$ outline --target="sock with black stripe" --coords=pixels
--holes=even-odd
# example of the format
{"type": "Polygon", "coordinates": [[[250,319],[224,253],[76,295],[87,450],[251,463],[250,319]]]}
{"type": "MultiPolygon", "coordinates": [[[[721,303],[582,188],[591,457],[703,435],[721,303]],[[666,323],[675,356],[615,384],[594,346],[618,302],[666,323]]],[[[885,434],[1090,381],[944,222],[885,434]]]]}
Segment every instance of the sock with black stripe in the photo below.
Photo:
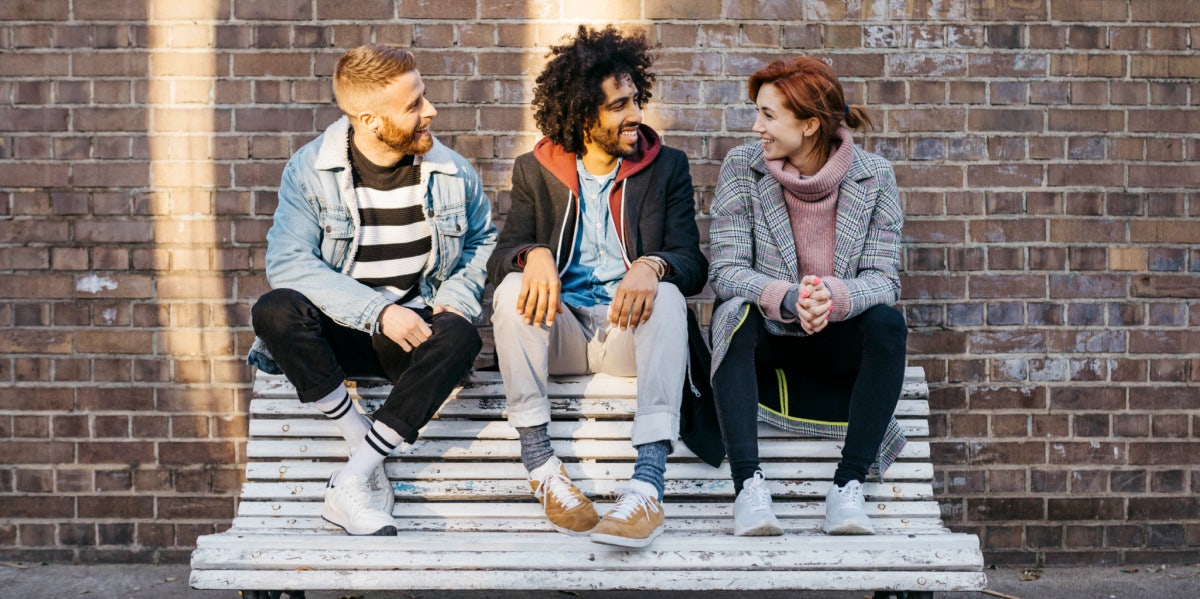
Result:
{"type": "Polygon", "coordinates": [[[346,388],[343,384],[323,398],[313,404],[336,425],[349,447],[356,447],[362,440],[371,426],[371,421],[357,410],[349,396],[346,388]]]}
{"type": "Polygon", "coordinates": [[[335,486],[339,479],[348,473],[356,474],[364,480],[368,479],[372,473],[400,444],[403,440],[401,435],[379,421],[375,421],[356,449],[344,468],[338,474],[334,481],[335,486]]]}

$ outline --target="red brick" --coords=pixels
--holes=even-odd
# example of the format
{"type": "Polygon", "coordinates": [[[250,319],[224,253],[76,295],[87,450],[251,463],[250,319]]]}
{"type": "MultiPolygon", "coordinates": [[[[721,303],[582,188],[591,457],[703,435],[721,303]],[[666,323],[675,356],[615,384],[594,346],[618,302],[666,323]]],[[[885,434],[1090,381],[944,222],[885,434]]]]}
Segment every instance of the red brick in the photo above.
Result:
{"type": "Polygon", "coordinates": [[[79,512],[79,518],[101,518],[105,519],[120,518],[134,518],[141,519],[153,516],[154,498],[146,496],[128,496],[112,494],[95,496],[78,496],[79,512]]]}
{"type": "Polygon", "coordinates": [[[1135,22],[1180,23],[1194,23],[1200,20],[1200,7],[1190,3],[1180,3],[1167,0],[1144,0],[1131,4],[1131,20],[1135,22]]]}
{"type": "Polygon", "coordinates": [[[157,517],[166,520],[194,520],[198,519],[221,520],[231,519],[234,514],[234,500],[230,498],[202,497],[159,497],[157,501],[157,517]]]}
{"type": "Polygon", "coordinates": [[[1044,409],[1046,405],[1046,387],[977,387],[970,390],[970,402],[971,408],[976,410],[1033,409],[1044,409]]]}
{"type": "Polygon", "coordinates": [[[193,463],[235,463],[238,459],[235,444],[223,442],[200,443],[182,442],[175,442],[163,445],[157,450],[160,455],[160,462],[164,465],[193,465],[193,463]]]}
{"type": "MultiPolygon", "coordinates": [[[[307,20],[312,18],[311,9],[313,4],[306,0],[284,0],[279,2],[274,2],[264,5],[253,3],[247,3],[237,4],[234,8],[233,16],[238,19],[255,20],[307,20]]],[[[356,3],[349,2],[347,8],[351,11],[351,15],[343,15],[339,18],[359,18],[355,13],[356,3]]]]}
{"type": "Polygon", "coordinates": [[[1028,498],[993,498],[981,499],[967,498],[967,504],[968,518],[974,521],[1023,520],[1040,520],[1044,518],[1045,507],[1042,499],[1028,498]]]}
{"type": "Polygon", "coordinates": [[[1136,243],[1184,243],[1193,244],[1200,243],[1200,233],[1192,222],[1181,220],[1137,220],[1130,222],[1130,241],[1136,243]]]}
{"type": "Polygon", "coordinates": [[[107,463],[120,464],[130,464],[151,463],[155,462],[154,444],[149,442],[133,441],[115,441],[111,442],[82,442],[78,444],[78,463],[93,464],[107,463]]]}

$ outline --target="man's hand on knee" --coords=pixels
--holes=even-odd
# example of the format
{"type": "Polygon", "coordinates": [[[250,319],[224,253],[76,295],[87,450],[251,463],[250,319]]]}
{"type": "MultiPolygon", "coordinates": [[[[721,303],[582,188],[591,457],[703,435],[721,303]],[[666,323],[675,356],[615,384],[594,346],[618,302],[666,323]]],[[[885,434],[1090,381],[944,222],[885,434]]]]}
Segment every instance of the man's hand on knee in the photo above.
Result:
{"type": "Polygon", "coordinates": [[[432,331],[428,324],[415,311],[396,304],[391,304],[385,308],[380,317],[381,332],[407,352],[410,352],[422,343],[430,338],[432,331]]]}
{"type": "Polygon", "coordinates": [[[659,281],[657,274],[649,266],[636,262],[629,270],[618,286],[609,309],[609,318],[612,325],[626,330],[630,325],[635,327],[648,321],[651,315],[659,281]]]}
{"type": "Polygon", "coordinates": [[[560,294],[561,283],[552,253],[548,248],[540,247],[528,252],[525,259],[521,289],[517,297],[516,312],[523,314],[525,324],[540,325],[543,321],[547,327],[552,326],[556,315],[561,313],[560,294]]]}

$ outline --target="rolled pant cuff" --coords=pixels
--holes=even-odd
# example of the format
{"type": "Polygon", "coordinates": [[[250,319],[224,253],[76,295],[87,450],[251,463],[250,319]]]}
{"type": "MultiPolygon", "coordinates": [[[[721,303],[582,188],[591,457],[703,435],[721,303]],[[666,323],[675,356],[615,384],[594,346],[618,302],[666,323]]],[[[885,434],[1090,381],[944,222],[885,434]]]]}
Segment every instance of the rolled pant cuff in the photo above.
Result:
{"type": "Polygon", "coordinates": [[[679,419],[678,414],[666,412],[648,414],[635,414],[633,428],[631,436],[632,445],[636,446],[659,441],[667,441],[671,443],[673,452],[678,437],[679,425],[679,419]]]}
{"type": "Polygon", "coordinates": [[[332,375],[326,380],[306,390],[297,389],[297,395],[299,400],[303,403],[309,403],[317,401],[327,396],[344,383],[346,378],[340,367],[337,372],[332,375]]]}
{"type": "Polygon", "coordinates": [[[535,406],[531,408],[520,410],[515,410],[510,407],[507,411],[507,418],[510,425],[515,428],[522,428],[539,426],[543,424],[548,424],[551,420],[551,413],[548,400],[544,400],[540,406],[535,406]]]}
{"type": "Polygon", "coordinates": [[[404,442],[410,445],[415,443],[419,436],[419,429],[414,429],[399,419],[381,410],[377,410],[373,416],[377,420],[390,428],[403,438],[404,442]]]}

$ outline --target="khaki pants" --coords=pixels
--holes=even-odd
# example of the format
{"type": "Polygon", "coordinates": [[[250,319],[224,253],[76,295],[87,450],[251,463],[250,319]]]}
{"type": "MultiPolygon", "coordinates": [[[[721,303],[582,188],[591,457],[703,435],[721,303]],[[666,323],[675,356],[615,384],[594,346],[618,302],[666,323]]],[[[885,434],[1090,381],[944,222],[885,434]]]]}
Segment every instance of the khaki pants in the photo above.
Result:
{"type": "Polygon", "coordinates": [[[539,325],[526,325],[515,307],[522,282],[522,273],[508,275],[494,293],[492,322],[498,360],[507,398],[509,423],[515,427],[532,427],[550,422],[550,406],[547,393],[547,379],[550,374],[561,375],[598,373],[637,378],[638,402],[631,439],[634,446],[662,440],[674,443],[678,435],[680,402],[686,367],[687,338],[686,301],[673,284],[659,283],[650,319],[638,327],[625,330],[612,327],[608,319],[608,304],[579,309],[565,305],[549,329],[539,325]]]}

